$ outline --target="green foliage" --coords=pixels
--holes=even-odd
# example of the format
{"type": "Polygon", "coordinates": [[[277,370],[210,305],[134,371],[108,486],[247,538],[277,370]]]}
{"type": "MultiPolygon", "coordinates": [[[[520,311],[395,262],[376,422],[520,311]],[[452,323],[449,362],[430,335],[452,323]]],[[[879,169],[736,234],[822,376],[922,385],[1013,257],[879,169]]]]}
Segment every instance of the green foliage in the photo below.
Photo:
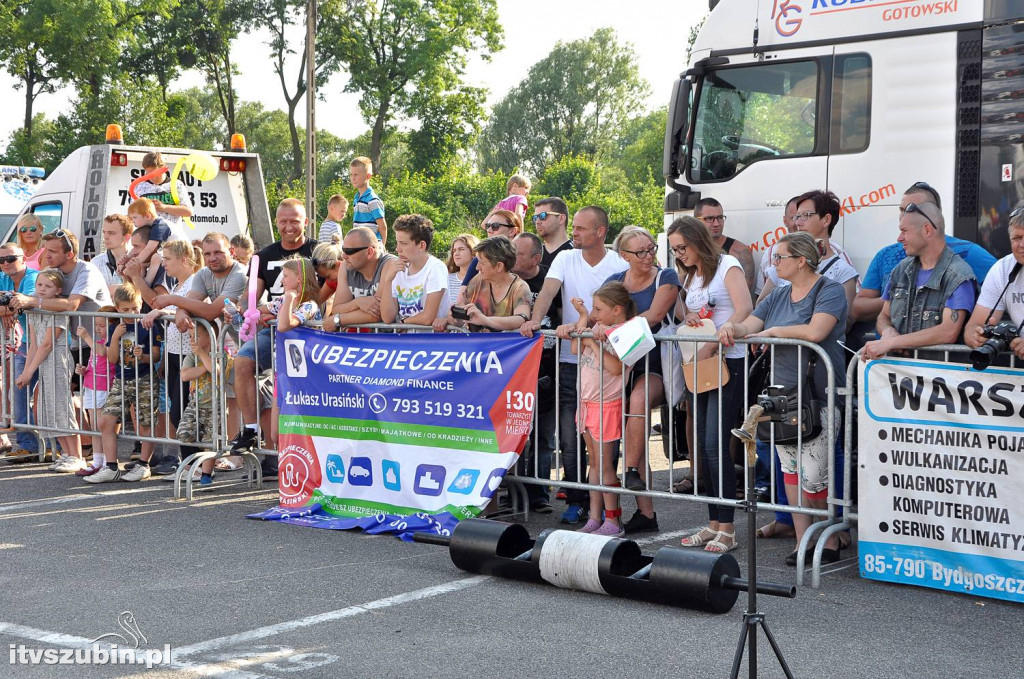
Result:
{"type": "Polygon", "coordinates": [[[568,200],[589,193],[596,185],[599,178],[597,168],[594,162],[585,158],[577,156],[569,156],[550,164],[536,183],[536,192],[548,196],[558,196],[568,200]]]}
{"type": "Polygon", "coordinates": [[[43,166],[48,175],[56,166],[47,163],[46,145],[54,130],[54,122],[46,118],[44,114],[38,113],[33,116],[33,132],[31,136],[26,135],[24,127],[13,131],[10,141],[3,154],[0,154],[0,164],[35,166],[43,166]]]}
{"type": "MultiPolygon", "coordinates": [[[[495,0],[393,0],[387,3],[328,0],[321,11],[324,18],[320,40],[325,56],[343,66],[350,76],[345,91],[361,94],[360,108],[371,129],[370,157],[377,168],[380,164],[384,138],[398,117],[417,118],[416,104],[422,103],[424,92],[441,102],[460,91],[462,76],[470,54],[478,52],[483,59],[501,48],[502,31],[495,0]]],[[[465,111],[467,102],[455,100],[456,108],[465,111]]],[[[431,117],[449,107],[441,104],[431,117]]],[[[428,122],[427,136],[433,136],[430,126],[428,122]]]]}
{"type": "Polygon", "coordinates": [[[548,55],[531,68],[527,77],[494,107],[490,123],[482,135],[479,147],[482,167],[509,172],[518,166],[539,175],[546,165],[571,155],[583,155],[599,159],[609,150],[625,124],[640,109],[649,89],[647,83],[639,76],[632,46],[619,44],[612,28],[601,28],[589,38],[557,44],[548,55]]]}
{"type": "Polygon", "coordinates": [[[413,172],[423,172],[431,176],[443,174],[447,168],[457,161],[460,150],[472,147],[476,142],[485,115],[483,104],[487,93],[483,89],[464,86],[454,93],[442,94],[431,91],[415,106],[421,127],[409,134],[410,168],[413,172]]]}
{"type": "Polygon", "coordinates": [[[625,125],[621,137],[616,141],[615,149],[608,159],[608,165],[620,169],[623,173],[626,180],[636,184],[653,181],[660,182],[662,170],[664,139],[667,122],[667,109],[662,109],[630,121],[625,125]]]}

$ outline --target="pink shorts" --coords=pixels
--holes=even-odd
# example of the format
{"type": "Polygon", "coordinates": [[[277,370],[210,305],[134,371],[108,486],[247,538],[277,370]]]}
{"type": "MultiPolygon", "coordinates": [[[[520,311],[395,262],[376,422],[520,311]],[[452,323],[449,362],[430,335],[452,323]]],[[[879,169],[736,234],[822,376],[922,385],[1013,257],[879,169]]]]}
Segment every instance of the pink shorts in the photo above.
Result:
{"type": "Polygon", "coordinates": [[[588,432],[597,442],[611,442],[619,440],[622,436],[622,425],[623,403],[622,398],[611,401],[604,401],[603,406],[603,421],[602,417],[602,406],[600,402],[592,401],[582,401],[577,414],[577,421],[578,429],[582,432],[588,432]]]}

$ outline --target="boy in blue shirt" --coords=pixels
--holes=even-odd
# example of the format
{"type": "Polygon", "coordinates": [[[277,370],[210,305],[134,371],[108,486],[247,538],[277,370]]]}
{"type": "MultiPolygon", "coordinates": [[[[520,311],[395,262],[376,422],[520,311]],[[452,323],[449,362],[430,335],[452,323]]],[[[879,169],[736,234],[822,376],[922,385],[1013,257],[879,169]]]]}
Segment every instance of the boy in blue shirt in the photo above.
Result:
{"type": "Polygon", "coordinates": [[[387,224],[385,218],[384,204],[369,185],[369,180],[372,176],[372,161],[366,157],[357,157],[350,162],[350,180],[356,191],[353,202],[353,227],[366,226],[373,230],[381,242],[387,244],[387,224]]]}

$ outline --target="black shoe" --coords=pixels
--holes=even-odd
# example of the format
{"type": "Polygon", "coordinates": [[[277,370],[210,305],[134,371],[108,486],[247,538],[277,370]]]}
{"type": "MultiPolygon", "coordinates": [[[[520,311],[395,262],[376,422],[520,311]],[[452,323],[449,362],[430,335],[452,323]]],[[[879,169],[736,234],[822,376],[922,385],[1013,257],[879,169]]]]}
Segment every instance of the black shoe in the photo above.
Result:
{"type": "Polygon", "coordinates": [[[659,529],[656,512],[653,517],[647,517],[638,509],[631,518],[622,525],[626,534],[632,534],[644,532],[657,532],[659,529]]]}
{"type": "Polygon", "coordinates": [[[130,455],[130,460],[135,460],[140,459],[141,453],[141,449],[142,443],[139,441],[134,441],[133,449],[130,455]]]}
{"type": "Polygon", "coordinates": [[[257,444],[258,440],[256,430],[244,426],[242,429],[230,443],[231,447],[230,450],[231,454],[237,454],[245,452],[250,452],[257,444]]]}
{"type": "Polygon", "coordinates": [[[627,489],[635,491],[641,491],[646,490],[646,485],[643,479],[640,475],[638,471],[630,469],[625,473],[625,485],[627,489]]]}
{"type": "Polygon", "coordinates": [[[549,501],[540,499],[530,503],[530,511],[540,514],[551,514],[553,511],[553,506],[549,501]]]}
{"type": "Polygon", "coordinates": [[[261,463],[262,475],[263,479],[273,478],[277,478],[279,474],[278,471],[277,457],[268,457],[263,459],[261,463]]]}
{"type": "Polygon", "coordinates": [[[766,487],[762,486],[755,486],[754,491],[757,502],[762,503],[768,503],[770,500],[770,489],[766,487]]]}
{"type": "MultiPolygon", "coordinates": [[[[786,565],[795,567],[797,564],[798,551],[795,550],[785,558],[786,565]]],[[[813,557],[814,545],[810,545],[805,552],[805,567],[809,565],[811,560],[813,557]]]]}
{"type": "Polygon", "coordinates": [[[176,472],[178,465],[178,459],[171,457],[164,457],[155,465],[151,465],[151,473],[156,476],[166,476],[174,474],[176,472]]]}

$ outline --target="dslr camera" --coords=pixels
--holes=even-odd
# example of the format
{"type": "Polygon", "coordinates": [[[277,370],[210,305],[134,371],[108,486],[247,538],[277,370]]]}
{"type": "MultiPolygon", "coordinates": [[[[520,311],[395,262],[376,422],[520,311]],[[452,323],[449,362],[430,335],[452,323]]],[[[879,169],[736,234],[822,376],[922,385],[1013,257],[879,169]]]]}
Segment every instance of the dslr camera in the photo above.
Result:
{"type": "Polygon", "coordinates": [[[788,397],[784,392],[785,387],[778,385],[772,385],[765,388],[765,392],[757,396],[757,405],[763,409],[763,416],[767,416],[771,421],[780,422],[785,421],[790,409],[788,397]]]}
{"type": "Polygon", "coordinates": [[[465,321],[469,321],[469,315],[465,307],[459,306],[451,306],[451,314],[454,319],[465,321]]]}
{"type": "Polygon", "coordinates": [[[1007,350],[1011,342],[1019,336],[1019,328],[1010,321],[1005,320],[995,325],[984,325],[981,331],[986,340],[981,346],[971,352],[969,356],[975,370],[983,370],[989,367],[994,359],[999,353],[1007,350]]]}
{"type": "Polygon", "coordinates": [[[0,307],[8,307],[13,299],[14,293],[11,291],[0,291],[0,307]]]}

